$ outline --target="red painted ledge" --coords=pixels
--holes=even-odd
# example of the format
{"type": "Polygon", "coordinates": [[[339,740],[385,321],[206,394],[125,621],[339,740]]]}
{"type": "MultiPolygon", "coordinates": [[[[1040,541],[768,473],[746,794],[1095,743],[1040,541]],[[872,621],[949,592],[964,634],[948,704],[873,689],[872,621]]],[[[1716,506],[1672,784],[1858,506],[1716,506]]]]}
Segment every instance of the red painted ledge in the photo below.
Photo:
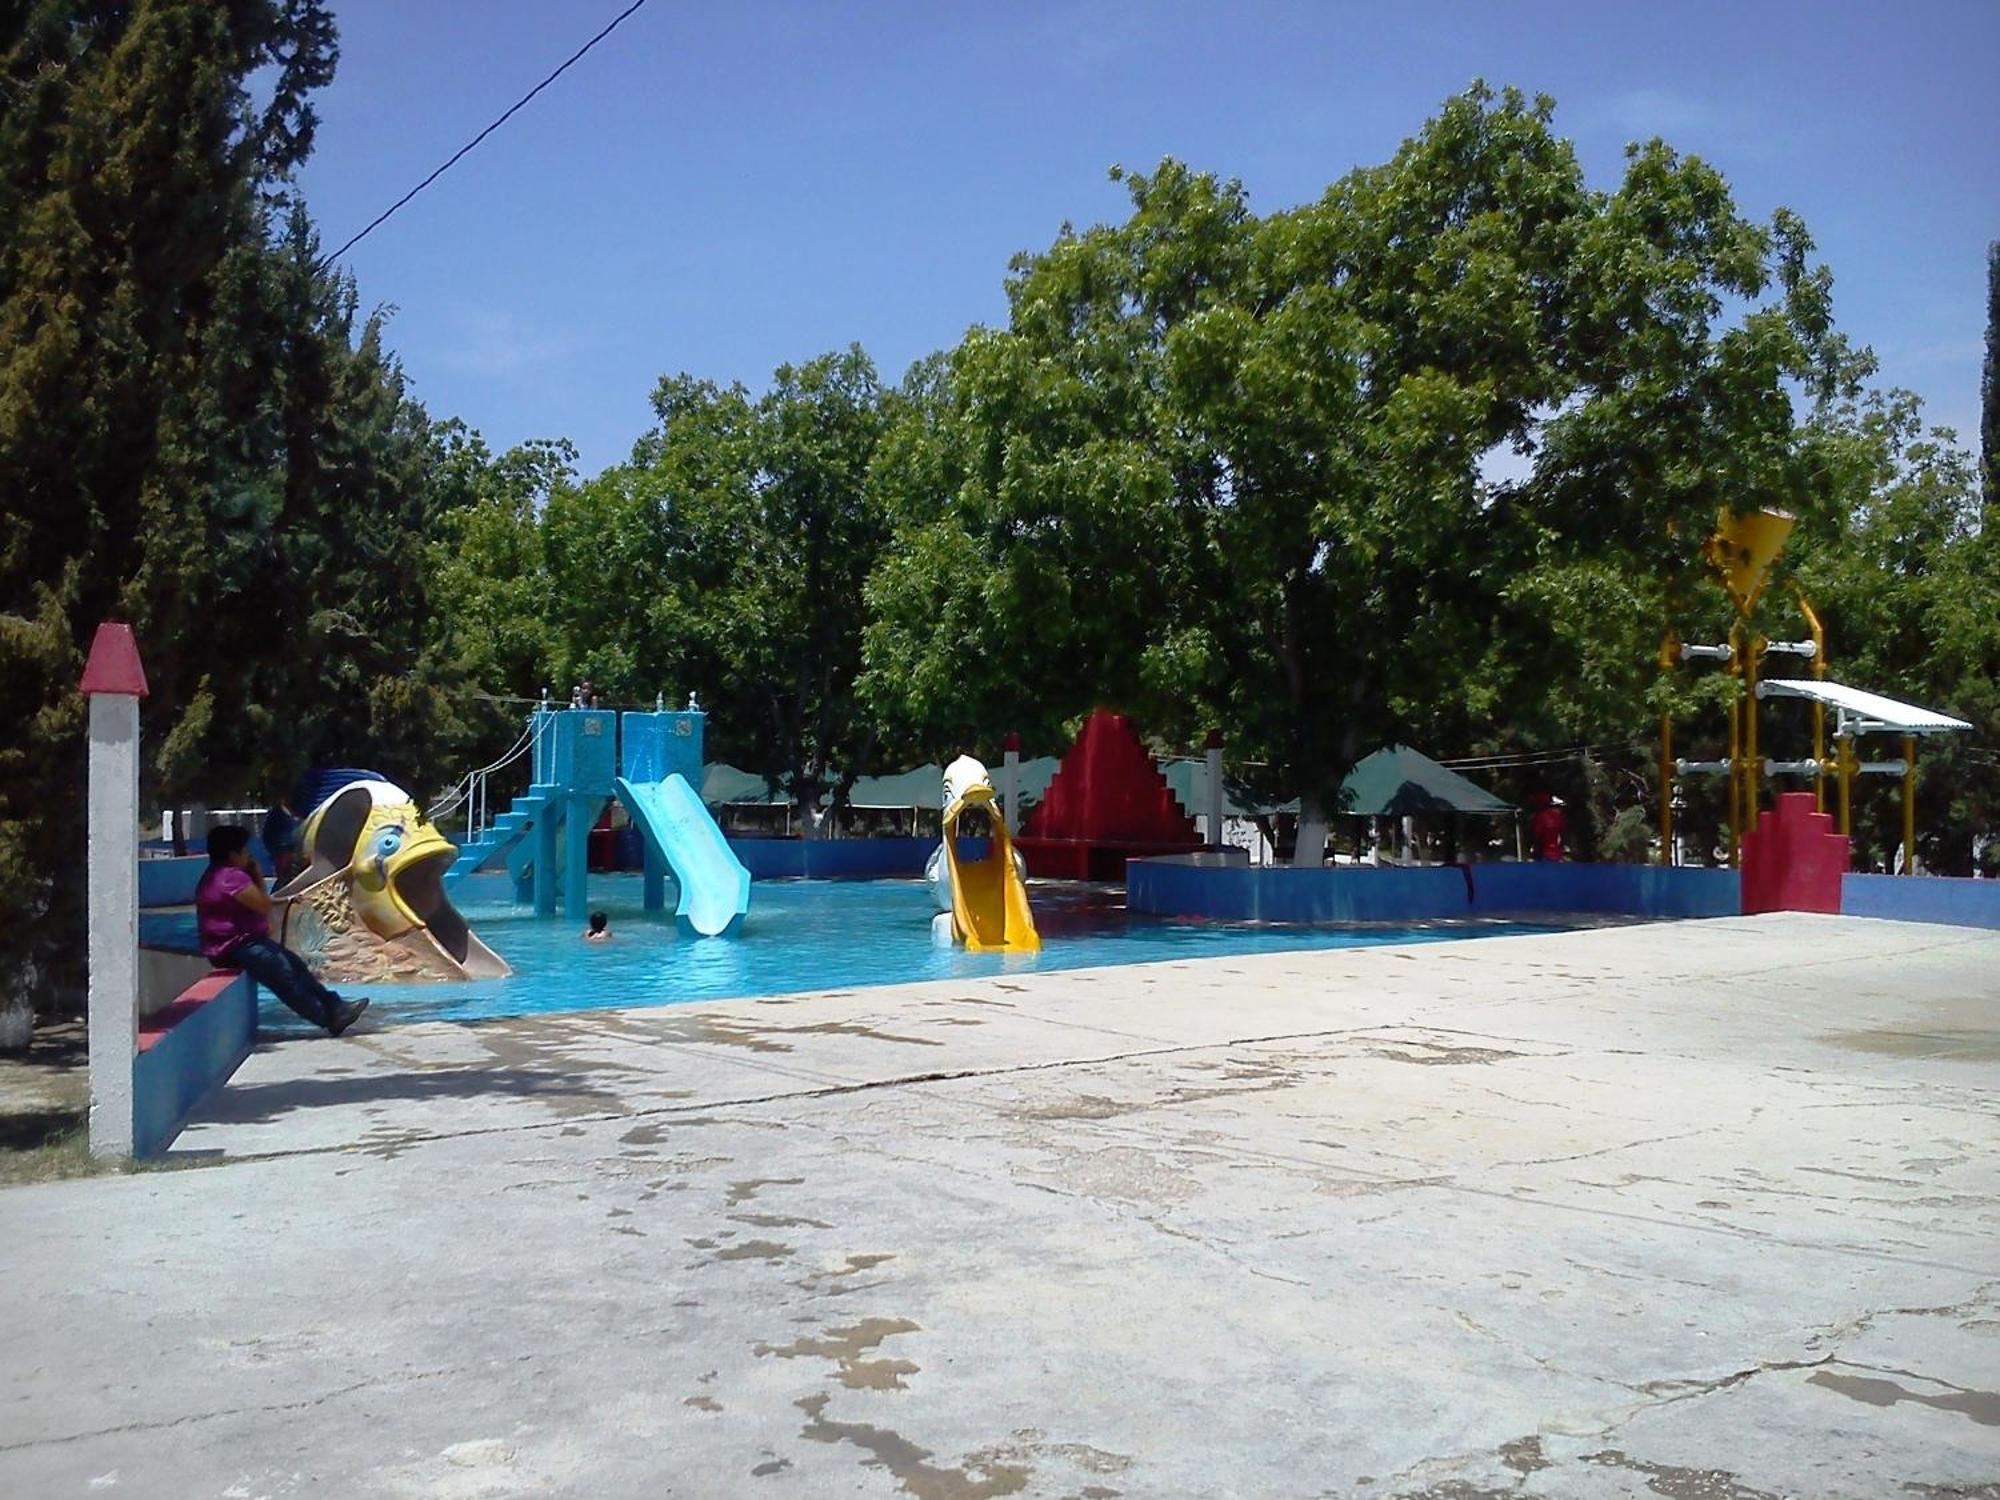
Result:
{"type": "Polygon", "coordinates": [[[180,1023],[199,1011],[202,1006],[219,997],[240,977],[239,971],[228,969],[215,969],[182,992],[174,1001],[143,1019],[138,1030],[137,1050],[143,1054],[159,1043],[180,1023]]]}

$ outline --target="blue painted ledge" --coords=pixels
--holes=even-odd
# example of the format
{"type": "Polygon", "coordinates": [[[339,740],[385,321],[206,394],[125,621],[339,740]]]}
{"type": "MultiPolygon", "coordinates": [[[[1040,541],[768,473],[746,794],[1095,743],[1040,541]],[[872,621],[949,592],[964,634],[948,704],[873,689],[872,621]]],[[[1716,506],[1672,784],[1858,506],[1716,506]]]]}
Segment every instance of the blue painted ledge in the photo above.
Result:
{"type": "Polygon", "coordinates": [[[1920,876],[1913,877],[1849,873],[1843,878],[1841,912],[1845,915],[1985,928],[2000,929],[2000,880],[1920,876]]]}
{"type": "Polygon", "coordinates": [[[1735,870],[1603,864],[1503,863],[1417,868],[1320,868],[1204,866],[1158,858],[1131,862],[1127,876],[1127,906],[1152,914],[1297,924],[1410,921],[1531,912],[1591,913],[1651,917],[1735,916],[1740,910],[1740,884],[1735,870]]]}
{"type": "Polygon", "coordinates": [[[215,971],[186,990],[177,1000],[142,1023],[133,1074],[134,1155],[143,1158],[162,1154],[182,1129],[191,1111],[213,1090],[225,1083],[250,1052],[257,1032],[256,985],[245,976],[231,971],[215,971]]]}

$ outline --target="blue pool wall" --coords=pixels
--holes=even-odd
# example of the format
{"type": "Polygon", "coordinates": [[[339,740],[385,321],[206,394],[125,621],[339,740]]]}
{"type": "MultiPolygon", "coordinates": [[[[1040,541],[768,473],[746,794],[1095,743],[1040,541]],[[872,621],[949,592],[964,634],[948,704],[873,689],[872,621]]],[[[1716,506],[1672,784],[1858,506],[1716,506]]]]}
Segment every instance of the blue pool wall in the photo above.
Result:
{"type": "MultiPolygon", "coordinates": [[[[930,854],[939,846],[936,838],[805,839],[732,837],[728,844],[755,880],[798,878],[833,879],[913,878],[921,877],[930,854]]],[[[986,857],[986,839],[963,839],[959,845],[961,859],[976,860],[986,857]]]]}
{"type": "Polygon", "coordinates": [[[2000,881],[1949,877],[1910,877],[1851,873],[1842,878],[1842,914],[1905,921],[2000,929],[2000,881]]]}
{"type": "Polygon", "coordinates": [[[1411,868],[1295,868],[1266,866],[1205,866],[1162,859],[1131,861],[1127,871],[1127,903],[1132,909],[1157,915],[1284,923],[1395,922],[1537,911],[1656,917],[1736,916],[1740,911],[1740,882],[1735,870],[1603,864],[1533,863],[1411,868]]]}

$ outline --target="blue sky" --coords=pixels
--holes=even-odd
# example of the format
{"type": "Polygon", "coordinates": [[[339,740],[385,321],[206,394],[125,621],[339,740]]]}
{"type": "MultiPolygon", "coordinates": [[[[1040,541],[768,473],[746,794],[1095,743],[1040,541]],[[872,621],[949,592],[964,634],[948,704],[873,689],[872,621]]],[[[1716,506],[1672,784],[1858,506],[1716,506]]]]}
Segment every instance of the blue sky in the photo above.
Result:
{"type": "MultiPolygon", "coordinates": [[[[2000,235],[2000,2],[1847,3],[1219,4],[857,4],[652,0],[575,68],[346,257],[366,305],[392,305],[391,342],[434,416],[459,415],[500,448],[530,437],[570,437],[589,472],[622,460],[650,420],[649,393],[660,374],[679,370],[760,387],[775,365],[860,341],[888,380],[974,323],[1004,318],[1003,274],[1012,253],[1046,246],[1063,223],[1118,218],[1125,201],[1106,171],[1172,156],[1243,181],[1260,211],[1303,202],[1355,165],[1379,161],[1474,76],[1550,94],[1595,186],[1615,184],[1624,142],[1657,133],[1719,166],[1747,212],[1800,211],[1834,272],[1841,326],[1880,355],[1883,381],[1919,391],[1931,417],[1976,440],[1986,244],[2000,235]]],[[[623,8],[620,0],[334,0],[344,54],[302,182],[330,250],[368,222],[623,8]]]]}

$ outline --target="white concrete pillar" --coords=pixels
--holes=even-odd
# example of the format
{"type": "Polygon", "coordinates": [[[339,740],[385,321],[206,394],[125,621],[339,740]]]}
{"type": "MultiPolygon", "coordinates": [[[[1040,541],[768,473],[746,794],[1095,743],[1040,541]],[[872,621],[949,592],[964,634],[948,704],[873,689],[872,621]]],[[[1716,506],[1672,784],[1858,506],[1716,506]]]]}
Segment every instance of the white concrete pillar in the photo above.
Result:
{"type": "Polygon", "coordinates": [[[138,1012],[137,875],[139,700],[148,691],[130,626],[106,622],[98,628],[80,687],[89,700],[87,858],[88,948],[89,1150],[96,1157],[130,1157],[134,1143],[133,1087],[138,1012]]]}
{"type": "Polygon", "coordinates": [[[1011,834],[1017,832],[1019,827],[1016,817],[1019,784],[1020,742],[1018,734],[1010,733],[1006,738],[1003,756],[1002,776],[999,790],[1003,820],[1011,834]]]}
{"type": "Polygon", "coordinates": [[[1210,731],[1207,741],[1206,751],[1208,842],[1211,847],[1220,847],[1224,844],[1223,831],[1224,809],[1222,759],[1223,742],[1220,730],[1210,731]]]}

